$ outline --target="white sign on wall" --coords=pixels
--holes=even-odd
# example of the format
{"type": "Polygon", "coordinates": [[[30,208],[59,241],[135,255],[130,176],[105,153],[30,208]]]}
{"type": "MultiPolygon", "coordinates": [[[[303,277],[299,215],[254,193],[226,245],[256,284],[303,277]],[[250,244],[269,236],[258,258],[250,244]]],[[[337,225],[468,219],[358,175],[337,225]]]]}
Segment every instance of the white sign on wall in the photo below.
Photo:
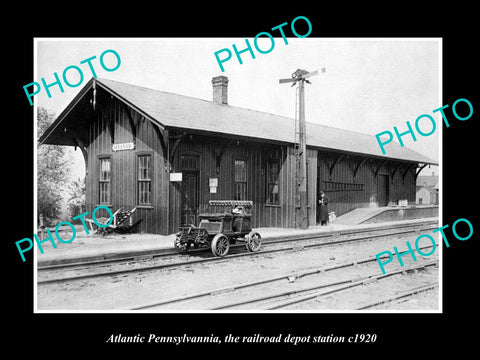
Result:
{"type": "Polygon", "coordinates": [[[112,151],[116,152],[117,151],[127,150],[131,150],[135,149],[135,144],[132,142],[128,142],[130,143],[125,143],[113,144],[112,147],[112,151]]]}
{"type": "Polygon", "coordinates": [[[182,173],[170,173],[170,182],[181,182],[182,180],[182,173]]]}
{"type": "Polygon", "coordinates": [[[218,182],[218,178],[209,178],[209,183],[210,193],[214,194],[217,193],[218,182]]]}

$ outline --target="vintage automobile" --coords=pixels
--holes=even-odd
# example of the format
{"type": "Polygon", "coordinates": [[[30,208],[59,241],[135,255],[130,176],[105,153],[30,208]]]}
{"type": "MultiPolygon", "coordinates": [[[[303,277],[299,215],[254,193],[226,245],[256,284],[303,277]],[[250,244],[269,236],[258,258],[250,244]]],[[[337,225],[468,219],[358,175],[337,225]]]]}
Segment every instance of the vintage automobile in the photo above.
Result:
{"type": "Polygon", "coordinates": [[[209,212],[199,214],[199,223],[198,227],[192,224],[188,226],[180,226],[174,242],[175,248],[181,253],[186,253],[189,248],[210,247],[212,252],[216,256],[225,256],[228,252],[231,244],[241,241],[245,242],[248,250],[254,252],[259,250],[261,246],[261,237],[259,233],[252,231],[251,224],[251,215],[249,211],[253,206],[253,201],[223,200],[210,200],[208,208],[209,212]]]}

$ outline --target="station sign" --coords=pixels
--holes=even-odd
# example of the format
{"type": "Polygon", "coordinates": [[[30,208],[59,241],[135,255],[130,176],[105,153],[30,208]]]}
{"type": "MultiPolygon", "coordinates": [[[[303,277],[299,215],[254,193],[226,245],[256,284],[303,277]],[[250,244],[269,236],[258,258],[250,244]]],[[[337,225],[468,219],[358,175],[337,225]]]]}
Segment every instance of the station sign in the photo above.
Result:
{"type": "Polygon", "coordinates": [[[112,151],[117,152],[115,151],[131,150],[135,149],[135,143],[133,142],[128,142],[130,143],[125,143],[113,144],[112,147],[112,151]]]}

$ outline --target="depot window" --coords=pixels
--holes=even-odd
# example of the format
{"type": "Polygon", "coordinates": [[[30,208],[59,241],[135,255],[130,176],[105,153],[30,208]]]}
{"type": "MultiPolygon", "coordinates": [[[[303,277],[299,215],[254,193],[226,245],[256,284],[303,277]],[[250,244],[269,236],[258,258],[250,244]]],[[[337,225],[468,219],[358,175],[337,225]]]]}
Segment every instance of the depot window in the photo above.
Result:
{"type": "Polygon", "coordinates": [[[234,200],[247,200],[247,164],[246,160],[235,159],[234,162],[234,200]]]}
{"type": "Polygon", "coordinates": [[[267,193],[266,196],[266,200],[267,204],[279,205],[279,163],[277,160],[273,160],[266,163],[266,189],[267,193]]]}
{"type": "Polygon", "coordinates": [[[111,204],[111,161],[110,157],[100,157],[99,160],[99,183],[98,187],[99,191],[99,204],[111,204]]]}
{"type": "Polygon", "coordinates": [[[137,156],[137,204],[151,206],[152,204],[152,154],[141,154],[137,156]]]}

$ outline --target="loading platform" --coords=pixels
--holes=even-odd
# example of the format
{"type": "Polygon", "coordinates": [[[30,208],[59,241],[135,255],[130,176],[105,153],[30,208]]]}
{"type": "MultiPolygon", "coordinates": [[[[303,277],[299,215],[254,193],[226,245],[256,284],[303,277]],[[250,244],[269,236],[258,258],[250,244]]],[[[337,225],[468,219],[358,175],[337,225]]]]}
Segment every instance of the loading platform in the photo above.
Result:
{"type": "Polygon", "coordinates": [[[393,206],[370,208],[357,208],[336,218],[335,224],[346,225],[353,225],[374,223],[390,221],[405,220],[434,217],[438,217],[438,205],[411,205],[407,206],[393,206]]]}

